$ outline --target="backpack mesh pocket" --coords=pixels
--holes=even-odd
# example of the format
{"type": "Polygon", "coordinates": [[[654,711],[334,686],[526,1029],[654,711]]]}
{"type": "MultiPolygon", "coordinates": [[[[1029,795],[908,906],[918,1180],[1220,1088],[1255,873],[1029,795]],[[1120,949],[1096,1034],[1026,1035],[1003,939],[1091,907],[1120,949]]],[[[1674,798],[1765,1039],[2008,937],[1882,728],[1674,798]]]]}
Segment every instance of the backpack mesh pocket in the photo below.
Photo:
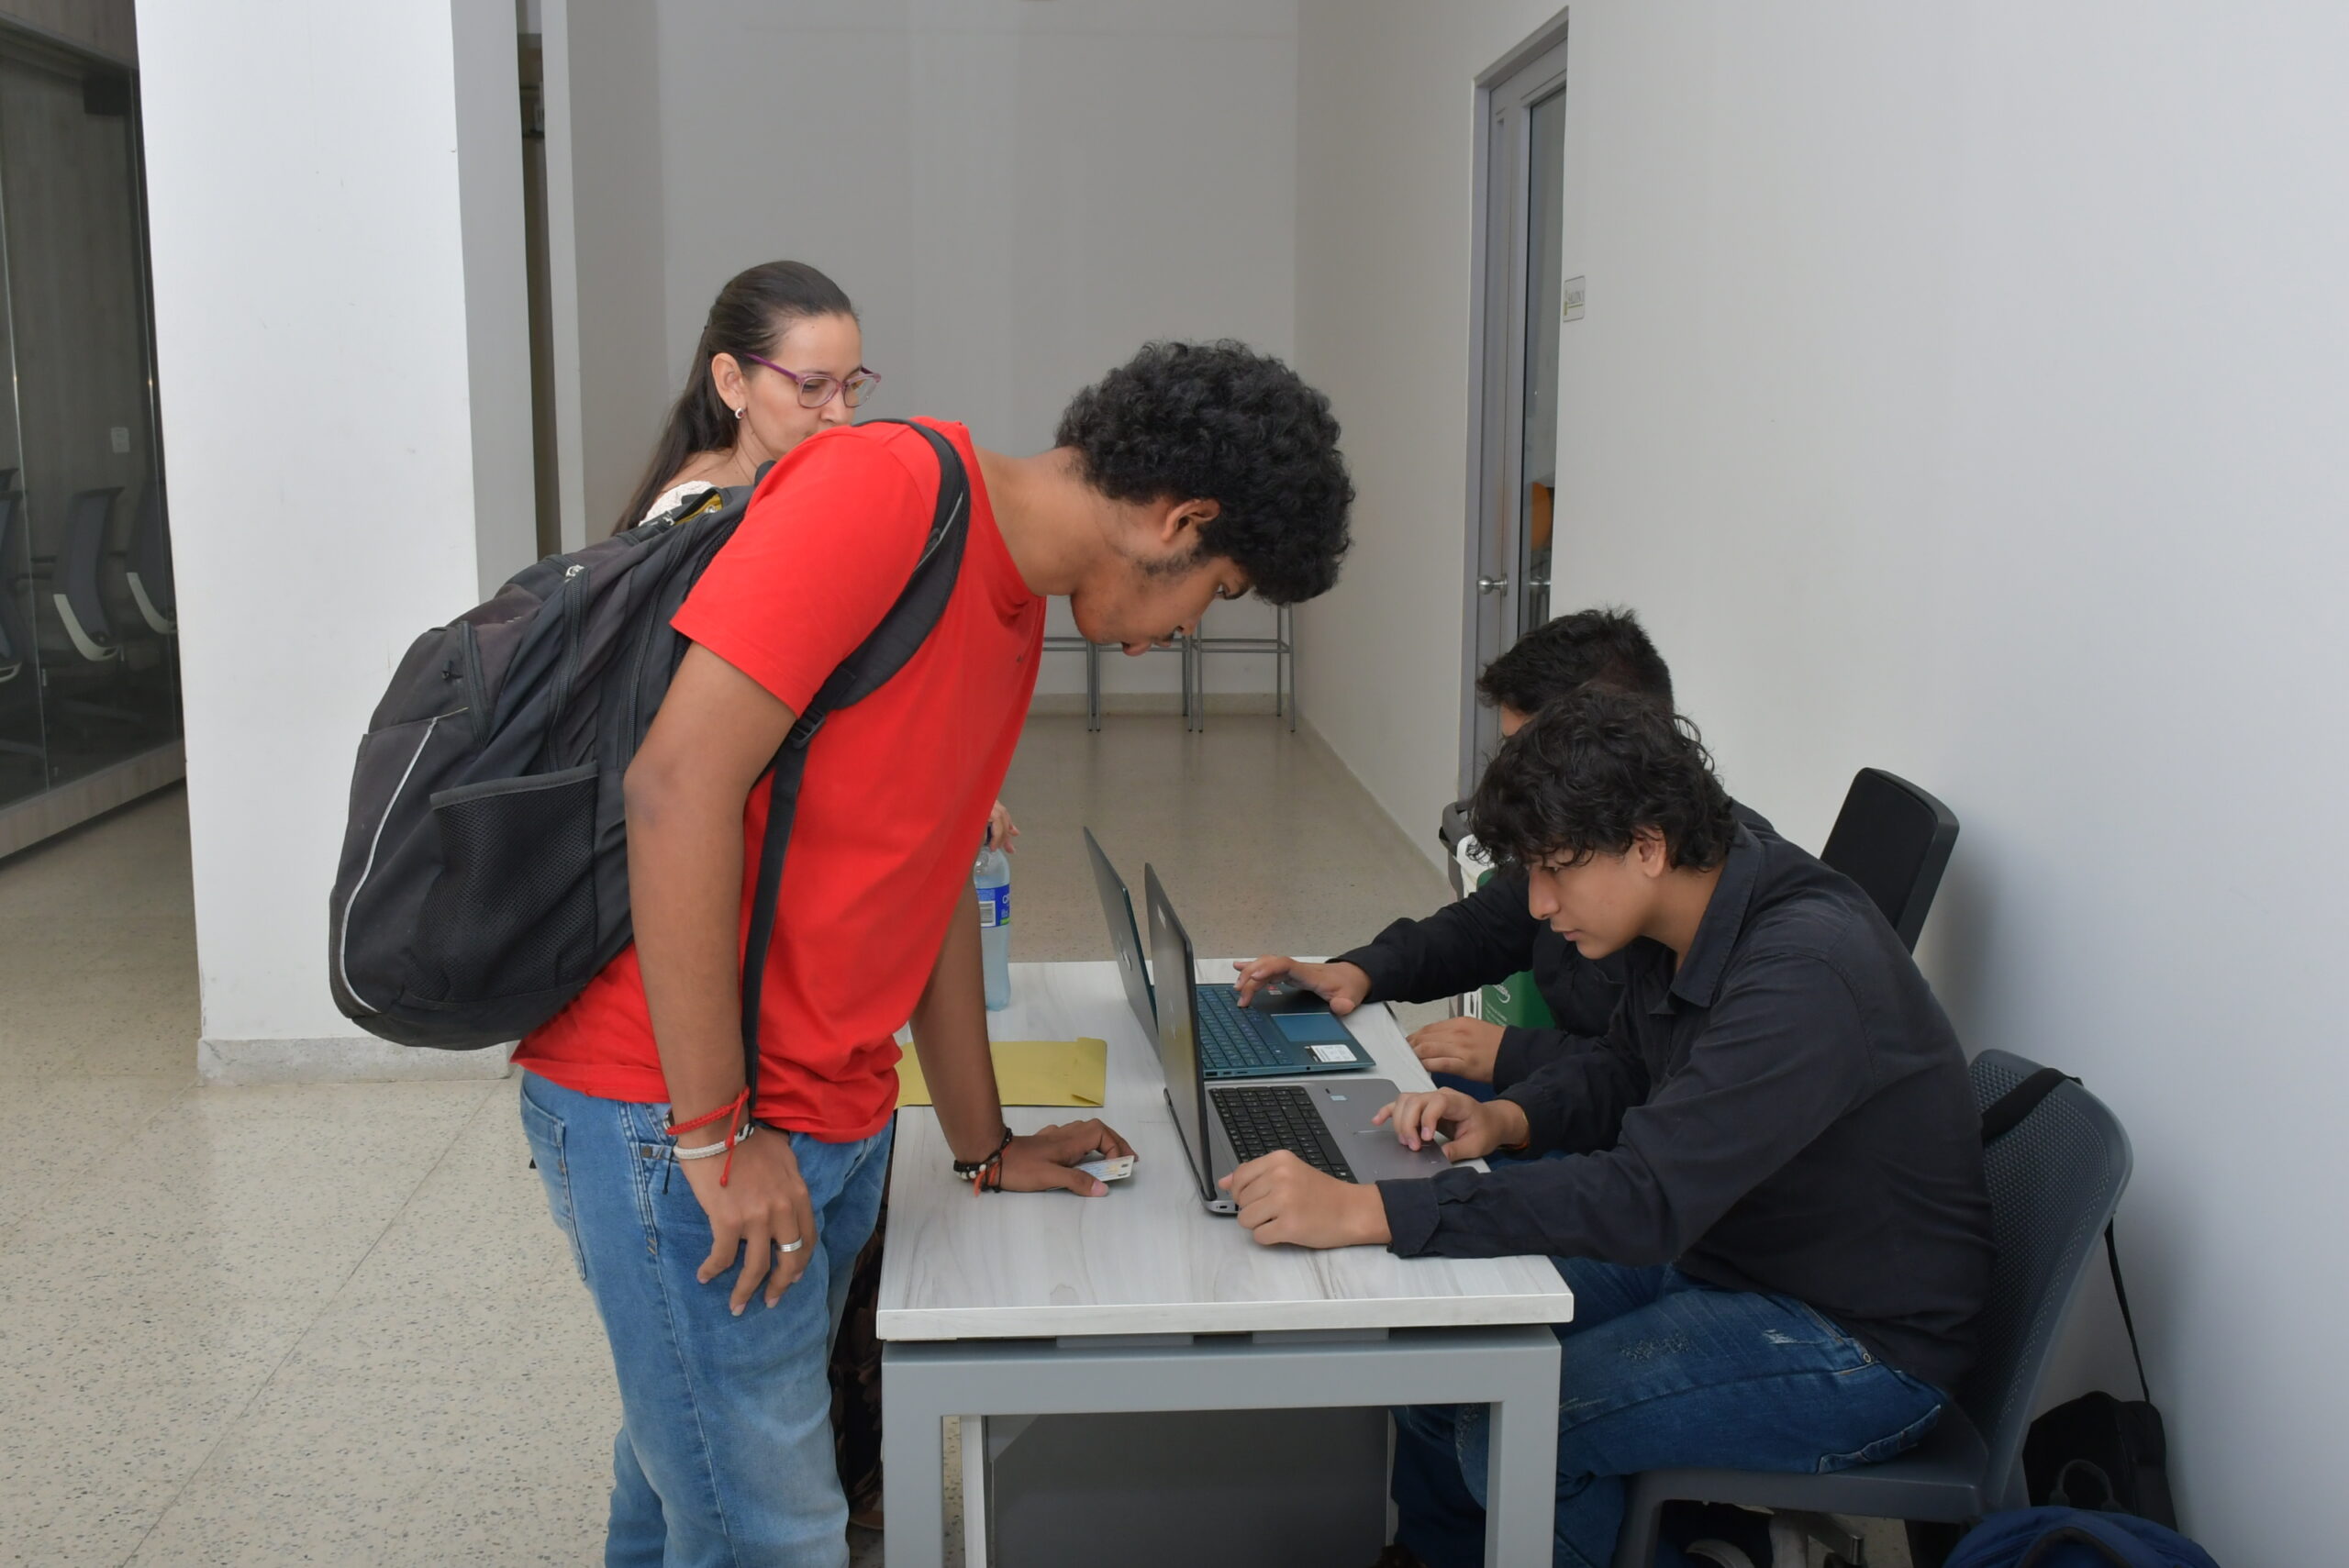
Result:
{"type": "Polygon", "coordinates": [[[420,1001],[459,1006],[583,985],[593,976],[596,931],[594,846],[599,768],[591,764],[551,773],[495,781],[440,792],[431,798],[440,847],[440,867],[423,903],[410,995],[420,1001]]]}

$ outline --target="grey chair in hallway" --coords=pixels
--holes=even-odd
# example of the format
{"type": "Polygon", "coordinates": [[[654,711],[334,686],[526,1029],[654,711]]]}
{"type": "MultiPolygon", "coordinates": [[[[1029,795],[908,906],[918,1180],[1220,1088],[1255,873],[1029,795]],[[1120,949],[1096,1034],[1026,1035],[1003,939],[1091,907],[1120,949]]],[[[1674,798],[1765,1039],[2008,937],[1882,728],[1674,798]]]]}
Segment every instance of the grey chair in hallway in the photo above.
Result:
{"type": "Polygon", "coordinates": [[[1913,951],[1949,860],[1960,827],[1948,806],[1922,789],[1886,771],[1865,767],[1856,774],[1819,859],[1852,879],[1866,891],[1908,947],[1913,951]]]}
{"type": "Polygon", "coordinates": [[[103,487],[76,492],[69,501],[65,542],[56,576],[52,580],[50,596],[70,639],[84,660],[96,664],[119,658],[123,651],[106,608],[101,583],[101,571],[106,556],[107,533],[119,487],[103,487]]]}
{"type": "MultiPolygon", "coordinates": [[[[39,701],[37,678],[16,689],[8,684],[37,667],[36,635],[18,596],[20,588],[30,579],[23,553],[24,496],[19,493],[0,494],[0,703],[31,708],[37,728],[39,701]]],[[[0,752],[39,759],[47,755],[43,746],[0,736],[0,752]]]]}
{"type": "MultiPolygon", "coordinates": [[[[1097,732],[1102,730],[1102,703],[1101,660],[1104,652],[1120,648],[1117,643],[1093,643],[1081,635],[1053,634],[1042,639],[1043,652],[1079,651],[1085,654],[1086,683],[1086,728],[1097,732]]],[[[1175,651],[1182,654],[1182,712],[1187,728],[1195,728],[1190,672],[1193,656],[1188,639],[1178,635],[1174,641],[1152,651],[1175,651]]]]}
{"type": "Polygon", "coordinates": [[[27,580],[28,573],[19,567],[24,496],[18,492],[0,495],[0,684],[19,676],[36,658],[34,634],[17,597],[17,585],[27,580]]]}
{"type": "MultiPolygon", "coordinates": [[[[2021,1453],[2037,1394],[2098,1239],[2110,1222],[2129,1177],[2132,1157],[2125,1132],[2107,1106],[2077,1084],[2065,1080],[1984,1151],[1997,1251],[1975,1369],[1920,1447],[1886,1462],[1822,1474],[1691,1469],[1651,1472],[1633,1477],[1612,1568],[1652,1568],[1666,1502],[1705,1502],[1946,1525],[1966,1525],[1991,1512],[2028,1506],[2021,1453]]],[[[1985,1109],[2041,1069],[2036,1062],[1994,1049],[1977,1056],[1970,1070],[1976,1106],[1985,1109]]]]}

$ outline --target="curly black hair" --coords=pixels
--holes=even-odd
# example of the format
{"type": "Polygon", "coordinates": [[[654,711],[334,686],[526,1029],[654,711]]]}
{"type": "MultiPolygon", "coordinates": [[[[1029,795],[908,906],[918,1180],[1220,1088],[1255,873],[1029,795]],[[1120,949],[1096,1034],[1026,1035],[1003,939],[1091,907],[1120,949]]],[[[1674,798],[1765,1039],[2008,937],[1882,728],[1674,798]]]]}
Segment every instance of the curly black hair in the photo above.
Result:
{"type": "Polygon", "coordinates": [[[1661,831],[1672,866],[1705,871],[1722,862],[1737,828],[1730,802],[1694,726],[1652,698],[1589,686],[1550,703],[1500,749],[1478,785],[1470,808],[1471,829],[1486,854],[1499,863],[1525,866],[1557,857],[1575,865],[1601,853],[1623,854],[1642,828],[1661,831]]]}
{"type": "Polygon", "coordinates": [[[1055,445],[1073,450],[1090,485],[1116,500],[1212,499],[1220,504],[1219,514],[1201,529],[1200,555],[1227,558],[1241,567],[1257,595],[1278,605],[1315,598],[1333,585],[1349,541],[1347,513],[1354,494],[1338,442],[1339,429],[1328,399],[1281,361],[1231,339],[1208,343],[1155,341],[1070,401],[1058,428],[1055,445]]]}
{"type": "Polygon", "coordinates": [[[1532,629],[1484,668],[1476,685],[1483,702],[1531,716],[1554,699],[1589,683],[1650,697],[1669,706],[1674,698],[1669,669],[1632,611],[1609,606],[1562,616],[1532,629]]]}

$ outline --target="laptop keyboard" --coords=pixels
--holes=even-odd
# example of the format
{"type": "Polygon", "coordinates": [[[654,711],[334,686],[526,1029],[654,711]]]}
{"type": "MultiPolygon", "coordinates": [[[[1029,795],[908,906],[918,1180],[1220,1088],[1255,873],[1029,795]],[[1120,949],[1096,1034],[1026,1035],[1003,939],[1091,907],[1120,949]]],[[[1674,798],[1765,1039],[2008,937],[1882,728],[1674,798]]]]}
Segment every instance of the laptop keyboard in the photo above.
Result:
{"type": "Polygon", "coordinates": [[[1290,1051],[1267,1044],[1238,1014],[1234,992],[1224,986],[1219,1000],[1213,986],[1199,986],[1199,1046],[1203,1068],[1209,1073],[1252,1069],[1290,1070],[1295,1059],[1290,1051]]]}
{"type": "Polygon", "coordinates": [[[1210,1095],[1238,1160],[1243,1162],[1284,1148],[1319,1170],[1350,1183],[1356,1180],[1304,1086],[1285,1084],[1217,1089],[1210,1095]]]}

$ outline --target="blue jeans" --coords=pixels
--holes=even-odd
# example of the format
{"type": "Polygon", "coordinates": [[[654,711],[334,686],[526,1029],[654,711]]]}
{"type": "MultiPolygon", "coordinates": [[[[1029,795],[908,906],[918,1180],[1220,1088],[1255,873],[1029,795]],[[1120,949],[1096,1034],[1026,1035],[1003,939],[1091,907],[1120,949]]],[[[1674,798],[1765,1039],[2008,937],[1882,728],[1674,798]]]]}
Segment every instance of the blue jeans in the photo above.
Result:
{"type": "MultiPolygon", "coordinates": [[[[1937,1388],[1886,1365],[1818,1312],[1791,1297],[1716,1288],[1666,1267],[1632,1268],[1589,1260],[1562,1259],[1555,1263],[1575,1294],[1575,1319],[1557,1328],[1562,1352],[1553,1564],[1558,1568],[1608,1568],[1623,1516],[1627,1476],[1651,1469],[1692,1465],[1816,1473],[1887,1459],[1915,1444],[1932,1429],[1946,1399],[1937,1388]]],[[[1484,1561],[1484,1502],[1488,1449],[1487,1407],[1478,1405],[1398,1408],[1392,1492],[1400,1520],[1397,1539],[1432,1568],[1477,1568],[1484,1561]]],[[[1657,1562],[1685,1568],[1687,1558],[1666,1544],[1657,1562]]]]}
{"type": "Polygon", "coordinates": [[[662,1132],[668,1106],[594,1098],[527,1073],[522,1085],[520,1116],[553,1212],[607,1331],[622,1399],[605,1562],[611,1568],[841,1568],[847,1563],[846,1507],[836,1471],[826,1358],[856,1257],[874,1226],[888,1164],[890,1129],[857,1142],[833,1143],[788,1133],[819,1230],[804,1273],[772,1309],[758,1296],[739,1318],[729,1310],[733,1271],[704,1285],[695,1273],[712,1248],[711,1229],[662,1132]]]}

